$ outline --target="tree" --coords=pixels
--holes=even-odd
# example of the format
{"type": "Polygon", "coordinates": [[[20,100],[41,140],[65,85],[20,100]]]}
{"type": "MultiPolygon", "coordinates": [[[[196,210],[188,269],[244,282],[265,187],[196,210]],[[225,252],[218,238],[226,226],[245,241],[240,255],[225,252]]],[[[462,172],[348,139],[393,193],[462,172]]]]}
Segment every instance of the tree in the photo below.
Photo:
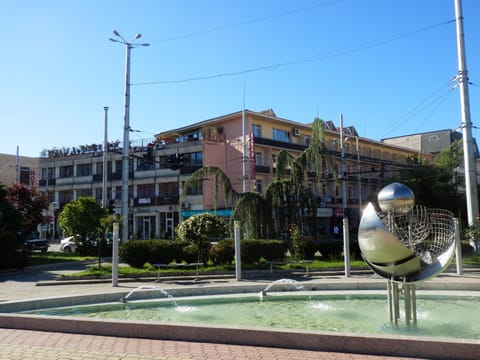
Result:
{"type": "Polygon", "coordinates": [[[433,164],[429,164],[423,159],[419,157],[408,159],[408,167],[400,172],[398,176],[392,179],[406,185],[412,190],[415,195],[416,204],[423,205],[432,208],[440,208],[449,210],[461,218],[465,211],[465,194],[459,191],[459,184],[463,183],[463,179],[457,174],[457,169],[460,165],[463,159],[462,154],[461,144],[455,141],[450,147],[438,154],[433,164]],[[441,196],[432,196],[432,194],[441,194],[441,196]]]}
{"type": "Polygon", "coordinates": [[[46,220],[42,212],[47,209],[48,205],[47,197],[37,192],[35,188],[29,188],[22,184],[12,184],[7,189],[7,199],[17,210],[21,217],[22,228],[21,231],[21,236],[24,240],[33,233],[35,233],[39,224],[41,224],[46,220]]]}
{"type": "Polygon", "coordinates": [[[20,235],[22,227],[21,215],[7,199],[7,191],[1,183],[0,186],[0,268],[24,267],[27,259],[24,252],[21,251],[23,244],[23,240],[20,235]]]}
{"type": "Polygon", "coordinates": [[[207,213],[195,215],[182,222],[176,229],[178,239],[191,242],[197,252],[197,259],[204,262],[208,261],[208,251],[210,247],[210,239],[217,239],[225,236],[225,227],[218,217],[207,213]]]}
{"type": "Polygon", "coordinates": [[[65,236],[71,236],[78,235],[79,240],[80,242],[79,251],[85,253],[91,252],[99,235],[102,234],[102,228],[101,219],[105,216],[107,216],[107,211],[101,207],[93,197],[81,197],[74,201],[67,203],[59,216],[58,220],[65,236]]]}

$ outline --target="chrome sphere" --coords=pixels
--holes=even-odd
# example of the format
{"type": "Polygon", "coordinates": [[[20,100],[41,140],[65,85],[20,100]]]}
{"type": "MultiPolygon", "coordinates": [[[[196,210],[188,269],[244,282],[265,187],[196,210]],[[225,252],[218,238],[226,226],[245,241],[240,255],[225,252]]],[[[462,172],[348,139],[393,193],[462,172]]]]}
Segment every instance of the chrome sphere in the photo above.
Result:
{"type": "Polygon", "coordinates": [[[378,201],[380,209],[384,212],[392,212],[396,214],[406,214],[410,212],[413,208],[415,204],[415,196],[411,189],[405,185],[400,183],[391,183],[383,188],[378,194],[378,201]]]}

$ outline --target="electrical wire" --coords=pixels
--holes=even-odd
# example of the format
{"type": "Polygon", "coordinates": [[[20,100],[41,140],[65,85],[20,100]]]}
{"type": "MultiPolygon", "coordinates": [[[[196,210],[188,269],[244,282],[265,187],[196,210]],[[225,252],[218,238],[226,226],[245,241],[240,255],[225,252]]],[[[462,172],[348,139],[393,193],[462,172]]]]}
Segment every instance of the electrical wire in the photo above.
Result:
{"type": "Polygon", "coordinates": [[[289,66],[324,60],[353,53],[380,46],[430,30],[434,28],[447,25],[456,21],[454,20],[450,20],[420,28],[414,30],[380,39],[367,42],[358,46],[335,50],[321,54],[299,59],[262,66],[244,70],[234,71],[228,72],[205,76],[200,76],[174,80],[168,80],[131,83],[130,85],[136,86],[157,85],[183,83],[204,80],[208,80],[226,77],[235,76],[262,71],[275,70],[281,67],[289,66]]]}
{"type": "Polygon", "coordinates": [[[433,92],[416,105],[410,110],[397,120],[392,123],[388,125],[388,130],[386,130],[377,137],[379,138],[383,138],[400,127],[426,109],[453,91],[454,87],[450,85],[452,81],[451,79],[443,84],[433,92]],[[443,92],[439,95],[436,94],[443,90],[443,92]]]}
{"type": "Polygon", "coordinates": [[[312,10],[318,8],[333,5],[340,2],[345,0],[330,0],[322,3],[306,7],[300,8],[265,16],[243,21],[236,23],[214,27],[209,29],[203,30],[196,32],[165,38],[153,43],[161,43],[178,40],[199,36],[206,34],[223,31],[229,29],[266,21],[299,13],[312,10]]]}

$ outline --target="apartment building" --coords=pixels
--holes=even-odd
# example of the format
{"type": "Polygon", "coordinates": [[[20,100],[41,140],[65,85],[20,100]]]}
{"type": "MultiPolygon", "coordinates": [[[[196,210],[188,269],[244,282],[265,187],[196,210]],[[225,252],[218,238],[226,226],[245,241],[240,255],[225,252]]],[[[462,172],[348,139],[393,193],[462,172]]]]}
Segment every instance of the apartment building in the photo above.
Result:
{"type": "MultiPolygon", "coordinates": [[[[286,149],[293,155],[299,155],[310,143],[312,130],[311,125],[280,118],[271,110],[259,112],[244,110],[158,133],[154,138],[130,144],[128,204],[129,212],[129,237],[151,238],[158,237],[173,237],[175,226],[184,218],[216,208],[217,214],[228,217],[233,212],[220,193],[215,205],[213,179],[204,179],[203,184],[194,189],[190,189],[180,205],[179,196],[183,183],[197,170],[205,166],[218,166],[229,178],[236,192],[255,191],[262,192],[274,176],[276,165],[276,156],[280,150],[286,149]]],[[[343,179],[332,175],[318,186],[312,181],[310,185],[318,201],[317,212],[319,231],[328,234],[343,216],[342,179],[346,182],[347,207],[353,226],[358,222],[361,204],[373,199],[381,185],[381,180],[392,172],[406,166],[407,158],[418,155],[418,151],[407,148],[359,137],[354,127],[344,127],[343,143],[345,172],[343,179]]],[[[103,190],[103,145],[89,145],[76,148],[46,151],[40,160],[39,189],[48,195],[52,210],[50,227],[56,228],[55,217],[65,204],[82,196],[93,196],[101,202],[103,190]]],[[[107,148],[107,196],[110,206],[121,199],[122,159],[122,144],[113,141],[107,148]]],[[[325,141],[336,172],[340,174],[342,160],[339,128],[331,121],[326,121],[325,141]]],[[[428,160],[432,155],[423,154],[428,160]]]]}

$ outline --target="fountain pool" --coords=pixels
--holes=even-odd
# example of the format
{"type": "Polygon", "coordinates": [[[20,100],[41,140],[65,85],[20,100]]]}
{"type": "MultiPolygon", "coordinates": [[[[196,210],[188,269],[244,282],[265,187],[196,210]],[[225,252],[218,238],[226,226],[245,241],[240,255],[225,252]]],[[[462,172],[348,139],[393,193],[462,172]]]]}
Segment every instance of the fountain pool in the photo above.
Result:
{"type": "Polygon", "coordinates": [[[385,295],[368,294],[328,295],[302,291],[302,292],[271,293],[265,298],[253,294],[183,298],[174,299],[170,296],[164,299],[141,301],[130,301],[126,303],[112,303],[33,310],[26,313],[45,316],[67,316],[134,321],[148,321],[164,323],[182,323],[215,326],[233,326],[324,331],[354,333],[376,335],[400,335],[468,339],[480,340],[480,312],[471,310],[479,303],[480,297],[472,296],[418,296],[417,304],[418,314],[418,325],[392,324],[387,317],[387,304],[385,295]]]}

